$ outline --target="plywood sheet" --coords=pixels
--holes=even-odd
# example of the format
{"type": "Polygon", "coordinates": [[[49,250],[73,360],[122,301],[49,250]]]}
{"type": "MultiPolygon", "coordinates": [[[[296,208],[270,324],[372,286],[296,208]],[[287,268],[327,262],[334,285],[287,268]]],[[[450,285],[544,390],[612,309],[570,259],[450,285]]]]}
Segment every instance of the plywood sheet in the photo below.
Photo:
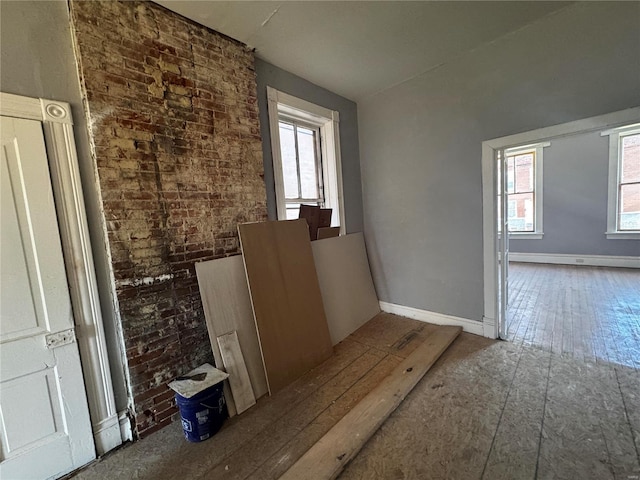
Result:
{"type": "Polygon", "coordinates": [[[340,227],[320,227],[318,230],[317,238],[318,240],[335,237],[339,236],[340,231],[340,227]]]}
{"type": "Polygon", "coordinates": [[[274,393],[332,355],[332,346],[310,243],[307,222],[301,219],[297,220],[243,224],[238,226],[248,282],[270,393],[274,393]]]}
{"type": "Polygon", "coordinates": [[[462,331],[461,327],[440,327],[432,334],[408,357],[399,364],[385,379],[351,410],[289,469],[279,480],[327,480],[336,478],[348,462],[352,459],[431,367],[440,356],[462,331]]]}
{"type": "Polygon", "coordinates": [[[299,219],[305,219],[308,224],[310,240],[317,240],[317,234],[320,221],[321,210],[319,206],[315,205],[316,206],[301,204],[299,211],[299,219]]]}
{"type": "MultiPolygon", "coordinates": [[[[196,263],[196,271],[209,335],[216,365],[223,366],[223,361],[216,338],[235,330],[242,346],[243,355],[255,397],[259,398],[268,392],[266,378],[252,310],[242,256],[238,255],[231,257],[196,263]]],[[[227,382],[225,382],[225,395],[230,415],[235,415],[236,408],[227,382]]]]}
{"type": "Polygon", "coordinates": [[[229,376],[229,383],[233,396],[237,413],[240,414],[252,406],[255,405],[256,401],[236,331],[217,337],[218,343],[225,368],[229,376]]]}
{"type": "Polygon", "coordinates": [[[379,302],[373,284],[362,232],[349,235],[321,240],[312,243],[312,249],[326,315],[332,342],[334,345],[348,336],[380,312],[379,302]]]}
{"type": "Polygon", "coordinates": [[[321,208],[320,210],[318,228],[330,227],[331,225],[332,213],[332,209],[330,208],[321,208]]]}

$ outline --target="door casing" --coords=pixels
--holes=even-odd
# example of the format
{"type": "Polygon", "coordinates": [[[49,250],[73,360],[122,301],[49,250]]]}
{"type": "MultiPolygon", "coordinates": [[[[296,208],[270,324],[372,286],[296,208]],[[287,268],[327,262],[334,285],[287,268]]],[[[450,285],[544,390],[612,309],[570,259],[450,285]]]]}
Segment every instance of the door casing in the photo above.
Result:
{"type": "Polygon", "coordinates": [[[628,123],[637,123],[640,119],[640,106],[607,114],[596,116],[521,133],[484,141],[482,145],[483,222],[484,297],[483,328],[485,336],[492,338],[499,338],[499,327],[500,311],[506,311],[506,305],[502,305],[500,294],[501,289],[506,288],[502,283],[498,270],[499,266],[498,259],[499,246],[498,241],[498,219],[497,215],[498,207],[497,184],[498,178],[496,157],[497,151],[520,145],[549,140],[575,134],[616,127],[628,123]]]}
{"type": "Polygon", "coordinates": [[[121,428],[115,401],[108,359],[103,320],[101,313],[92,251],[73,131],[73,123],[70,105],[64,102],[21,96],[0,92],[0,115],[38,121],[42,123],[60,232],[82,366],[87,393],[95,444],[98,454],[106,453],[131,438],[131,432],[121,428]]]}

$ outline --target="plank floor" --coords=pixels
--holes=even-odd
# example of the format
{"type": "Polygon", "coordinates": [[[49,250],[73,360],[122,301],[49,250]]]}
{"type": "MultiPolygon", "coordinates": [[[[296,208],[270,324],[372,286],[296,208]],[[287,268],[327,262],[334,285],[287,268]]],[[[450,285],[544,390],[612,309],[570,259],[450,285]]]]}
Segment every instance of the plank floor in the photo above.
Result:
{"type": "MultiPolygon", "coordinates": [[[[612,479],[631,479],[640,477],[640,371],[617,364],[589,362],[518,342],[502,342],[462,333],[341,474],[340,479],[612,479]]],[[[179,422],[107,456],[75,475],[75,479],[276,479],[341,418],[436,327],[435,326],[383,313],[339,344],[332,359],[275,395],[259,399],[257,404],[242,415],[227,421],[220,432],[207,441],[195,444],[184,441],[179,422]]]]}
{"type": "Polygon", "coordinates": [[[518,263],[509,263],[510,304],[507,317],[510,341],[534,346],[562,355],[569,355],[580,360],[615,363],[640,369],[640,270],[634,269],[518,263]]]}

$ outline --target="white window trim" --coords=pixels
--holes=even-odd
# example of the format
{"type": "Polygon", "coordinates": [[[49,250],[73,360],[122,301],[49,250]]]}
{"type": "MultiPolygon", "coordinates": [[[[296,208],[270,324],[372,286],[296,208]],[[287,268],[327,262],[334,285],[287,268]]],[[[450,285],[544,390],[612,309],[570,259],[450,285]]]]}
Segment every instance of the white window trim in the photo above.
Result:
{"type": "Polygon", "coordinates": [[[514,240],[523,239],[542,239],[544,235],[543,230],[543,149],[550,146],[551,142],[542,142],[540,143],[526,145],[505,149],[505,155],[510,156],[527,151],[535,150],[534,173],[535,219],[535,232],[509,232],[509,237],[514,240]]]}
{"type": "Polygon", "coordinates": [[[620,160],[619,156],[620,136],[631,132],[640,132],[640,123],[637,123],[607,130],[602,132],[600,136],[609,136],[609,165],[608,188],[607,225],[607,229],[605,233],[607,239],[640,239],[640,232],[618,230],[618,187],[620,172],[620,160]]]}
{"type": "Polygon", "coordinates": [[[331,110],[277,90],[267,85],[268,108],[277,210],[278,219],[282,220],[286,219],[286,205],[284,195],[284,185],[279,130],[279,114],[283,114],[319,127],[322,140],[321,146],[324,186],[324,196],[326,207],[333,209],[332,226],[340,226],[340,234],[346,234],[345,221],[339,131],[339,112],[331,110]]]}

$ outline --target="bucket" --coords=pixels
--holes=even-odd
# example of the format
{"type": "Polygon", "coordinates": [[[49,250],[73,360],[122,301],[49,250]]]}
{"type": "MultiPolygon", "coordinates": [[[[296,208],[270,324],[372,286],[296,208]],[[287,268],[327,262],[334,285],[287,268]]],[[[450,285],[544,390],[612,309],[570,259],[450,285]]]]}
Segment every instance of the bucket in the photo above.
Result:
{"type": "Polygon", "coordinates": [[[223,385],[222,382],[209,387],[189,398],[186,398],[176,392],[175,398],[180,412],[184,434],[186,439],[191,442],[199,442],[207,439],[218,431],[227,415],[226,404],[223,393],[223,385]]]}

